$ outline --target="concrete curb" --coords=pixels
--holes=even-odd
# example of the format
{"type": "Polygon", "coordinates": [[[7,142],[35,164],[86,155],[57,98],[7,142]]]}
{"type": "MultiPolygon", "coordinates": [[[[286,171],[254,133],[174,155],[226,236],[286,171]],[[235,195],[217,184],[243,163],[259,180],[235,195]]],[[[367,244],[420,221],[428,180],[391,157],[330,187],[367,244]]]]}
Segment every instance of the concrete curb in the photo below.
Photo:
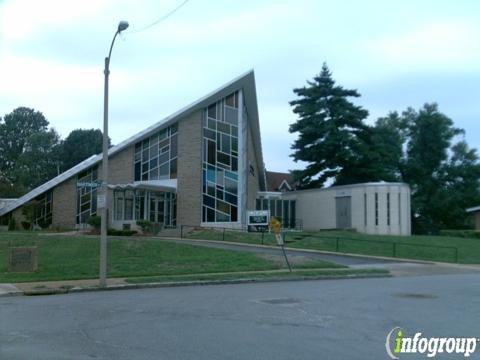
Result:
{"type": "Polygon", "coordinates": [[[339,274],[338,276],[334,275],[321,275],[312,277],[302,276],[287,278],[267,278],[263,279],[259,278],[249,278],[226,280],[211,280],[189,281],[165,282],[142,283],[136,284],[131,284],[111,285],[106,288],[92,287],[74,287],[67,292],[74,293],[97,291],[107,291],[122,290],[137,289],[160,288],[191,286],[223,285],[232,284],[259,283],[274,282],[278,282],[318,280],[350,279],[359,278],[374,278],[391,277],[390,274],[378,274],[339,274]]]}
{"type": "Polygon", "coordinates": [[[109,285],[105,288],[101,288],[97,286],[74,287],[69,289],[46,289],[34,290],[23,292],[22,291],[8,294],[0,294],[0,297],[13,296],[31,296],[54,295],[89,292],[139,289],[162,288],[190,286],[224,285],[235,284],[258,283],[278,282],[299,281],[332,280],[353,279],[376,278],[382,278],[391,277],[391,274],[387,273],[343,274],[339,273],[338,275],[333,275],[303,276],[301,275],[289,278],[276,277],[268,278],[244,278],[228,280],[211,280],[189,281],[159,282],[132,284],[123,284],[109,285]]]}

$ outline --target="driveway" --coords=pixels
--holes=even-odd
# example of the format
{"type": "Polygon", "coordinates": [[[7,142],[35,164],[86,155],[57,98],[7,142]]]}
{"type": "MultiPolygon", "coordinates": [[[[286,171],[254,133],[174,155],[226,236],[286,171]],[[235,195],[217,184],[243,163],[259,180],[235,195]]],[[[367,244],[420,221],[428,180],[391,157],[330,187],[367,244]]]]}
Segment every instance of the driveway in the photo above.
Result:
{"type": "MultiPolygon", "coordinates": [[[[306,251],[285,249],[289,258],[304,257],[313,260],[322,260],[332,262],[346,266],[357,265],[382,264],[399,262],[394,260],[387,260],[372,258],[356,257],[332,254],[322,254],[324,253],[306,251]]],[[[276,248],[269,247],[257,246],[250,244],[245,244],[223,243],[203,240],[175,239],[161,239],[167,241],[171,241],[179,243],[185,243],[197,246],[203,246],[213,248],[217,248],[236,251],[243,251],[276,256],[283,256],[280,247],[276,248]]]]}
{"type": "MultiPolygon", "coordinates": [[[[471,274],[480,273],[480,265],[470,265],[437,263],[422,261],[416,261],[408,262],[391,259],[381,259],[373,257],[361,256],[355,256],[336,254],[324,254],[326,253],[286,249],[287,254],[293,263],[298,263],[305,259],[314,260],[323,260],[355,268],[379,268],[389,270],[393,276],[412,276],[435,275],[462,274],[471,274]]],[[[281,249],[250,245],[213,242],[201,240],[189,240],[185,239],[179,240],[174,240],[168,239],[168,241],[173,241],[179,243],[186,243],[197,246],[203,246],[238,251],[245,251],[270,256],[282,257],[281,249]]]]}

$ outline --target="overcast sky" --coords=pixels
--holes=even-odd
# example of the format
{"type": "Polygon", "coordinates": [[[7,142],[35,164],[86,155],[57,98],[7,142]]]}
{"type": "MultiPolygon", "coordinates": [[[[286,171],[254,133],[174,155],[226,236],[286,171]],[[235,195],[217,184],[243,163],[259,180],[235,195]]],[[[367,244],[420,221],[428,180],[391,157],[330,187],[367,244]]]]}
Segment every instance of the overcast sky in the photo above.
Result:
{"type": "Polygon", "coordinates": [[[438,102],[441,111],[453,119],[457,127],[465,128],[467,140],[472,147],[480,148],[480,21],[480,1],[389,1],[253,0],[231,1],[191,0],[167,20],[144,31],[137,32],[180,4],[183,0],[132,1],[0,0],[0,117],[20,106],[32,107],[44,113],[50,123],[64,138],[75,128],[101,128],[103,112],[103,65],[112,37],[120,20],[128,20],[131,26],[116,43],[112,56],[110,86],[110,133],[113,143],[117,143],[161,119],[250,69],[255,69],[264,158],[267,170],[284,171],[298,167],[289,157],[291,144],[295,136],[288,133],[288,125],[296,120],[288,103],[294,99],[293,88],[302,86],[319,71],[323,62],[327,62],[338,84],[358,90],[363,96],[357,101],[370,112],[369,123],[393,110],[404,110],[408,105],[418,109],[425,102],[438,102]]]}

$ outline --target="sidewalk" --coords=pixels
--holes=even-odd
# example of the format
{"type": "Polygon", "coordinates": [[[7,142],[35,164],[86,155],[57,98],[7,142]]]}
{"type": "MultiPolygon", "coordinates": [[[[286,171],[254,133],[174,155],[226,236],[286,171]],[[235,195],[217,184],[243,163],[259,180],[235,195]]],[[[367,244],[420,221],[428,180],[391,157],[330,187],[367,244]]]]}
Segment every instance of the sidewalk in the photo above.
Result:
{"type": "Polygon", "coordinates": [[[188,274],[181,275],[122,278],[108,278],[106,288],[100,288],[98,279],[29,282],[10,284],[0,284],[0,297],[22,295],[47,295],[73,293],[92,291],[117,290],[182,286],[203,285],[234,284],[257,282],[267,282],[290,281],[335,279],[369,278],[374,277],[390,277],[388,271],[379,271],[375,269],[324,268],[310,269],[299,269],[289,272],[285,269],[281,269],[257,271],[210,273],[188,274]],[[138,281],[128,282],[129,279],[138,281]]]}

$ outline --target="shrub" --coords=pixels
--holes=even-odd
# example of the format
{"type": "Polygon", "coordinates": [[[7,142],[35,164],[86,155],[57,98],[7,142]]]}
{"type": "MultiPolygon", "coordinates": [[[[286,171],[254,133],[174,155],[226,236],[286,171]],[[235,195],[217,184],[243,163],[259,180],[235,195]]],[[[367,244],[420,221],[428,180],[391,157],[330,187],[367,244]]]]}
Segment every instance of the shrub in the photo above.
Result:
{"type": "Polygon", "coordinates": [[[480,231],[478,230],[440,230],[440,231],[439,235],[444,236],[454,237],[471,238],[475,238],[480,239],[480,231]]]}
{"type": "Polygon", "coordinates": [[[31,230],[33,229],[33,225],[37,216],[38,212],[39,205],[38,201],[34,200],[32,200],[22,206],[22,213],[25,217],[26,221],[22,222],[22,227],[23,225],[25,230],[31,230]],[[28,223],[30,227],[26,228],[24,225],[24,223],[28,223]]]}
{"type": "Polygon", "coordinates": [[[147,220],[137,220],[136,223],[136,225],[140,227],[143,233],[151,233],[153,229],[153,223],[147,220]]]}
{"type": "Polygon", "coordinates": [[[38,221],[38,224],[41,229],[47,229],[50,225],[50,223],[42,219],[38,221]]]}
{"type": "Polygon", "coordinates": [[[94,216],[90,216],[87,221],[87,224],[93,227],[94,229],[99,230],[101,226],[101,217],[100,217],[96,215],[92,215],[94,216]]]}
{"type": "Polygon", "coordinates": [[[133,230],[119,230],[111,228],[109,228],[107,232],[108,235],[111,236],[131,236],[137,233],[137,231],[133,230]]]}
{"type": "Polygon", "coordinates": [[[21,221],[22,228],[25,230],[31,230],[31,223],[27,221],[21,221]]]}
{"type": "Polygon", "coordinates": [[[11,217],[8,223],[8,231],[14,231],[16,228],[16,223],[15,218],[11,217]]]}

